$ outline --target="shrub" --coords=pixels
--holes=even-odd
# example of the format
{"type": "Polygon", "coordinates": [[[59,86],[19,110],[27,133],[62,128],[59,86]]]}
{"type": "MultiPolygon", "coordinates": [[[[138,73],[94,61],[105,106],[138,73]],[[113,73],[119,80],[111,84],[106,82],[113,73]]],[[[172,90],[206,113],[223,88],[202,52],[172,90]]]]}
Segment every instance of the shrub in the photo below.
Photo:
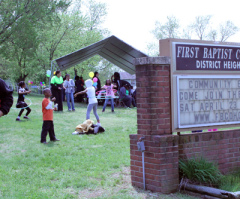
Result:
{"type": "Polygon", "coordinates": [[[207,161],[203,158],[201,157],[200,159],[196,159],[194,158],[187,160],[181,160],[179,161],[180,175],[183,177],[181,178],[186,178],[193,182],[199,183],[200,184],[204,184],[217,185],[219,182],[222,176],[220,172],[215,164],[207,161]]]}

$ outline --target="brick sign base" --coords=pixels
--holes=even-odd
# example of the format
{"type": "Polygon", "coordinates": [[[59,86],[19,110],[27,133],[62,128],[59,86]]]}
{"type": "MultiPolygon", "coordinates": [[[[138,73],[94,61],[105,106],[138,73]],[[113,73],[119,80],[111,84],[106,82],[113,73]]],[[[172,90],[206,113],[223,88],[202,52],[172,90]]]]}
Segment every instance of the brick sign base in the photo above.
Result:
{"type": "Polygon", "coordinates": [[[145,137],[145,177],[146,189],[163,193],[170,193],[178,190],[179,180],[179,173],[178,166],[179,158],[187,159],[193,157],[203,157],[218,164],[221,171],[226,173],[240,167],[240,130],[225,131],[221,132],[201,133],[182,135],[172,135],[171,122],[171,103],[170,70],[170,57],[149,57],[147,58],[138,58],[133,61],[136,67],[137,95],[137,119],[138,129],[137,134],[130,135],[130,145],[131,173],[132,185],[143,188],[142,153],[137,150],[137,142],[140,137],[145,137]]]}

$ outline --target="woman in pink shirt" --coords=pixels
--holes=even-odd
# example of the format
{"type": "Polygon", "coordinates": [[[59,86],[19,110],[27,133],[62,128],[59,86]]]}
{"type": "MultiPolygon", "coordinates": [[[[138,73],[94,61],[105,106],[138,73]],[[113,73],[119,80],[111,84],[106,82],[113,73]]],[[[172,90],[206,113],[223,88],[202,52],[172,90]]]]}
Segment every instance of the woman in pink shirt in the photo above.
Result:
{"type": "Polygon", "coordinates": [[[104,112],[106,107],[109,100],[111,100],[111,104],[112,112],[114,112],[114,94],[113,89],[114,85],[110,83],[112,82],[108,79],[107,81],[106,79],[106,83],[102,88],[106,90],[106,94],[105,101],[102,112],[104,112]]]}

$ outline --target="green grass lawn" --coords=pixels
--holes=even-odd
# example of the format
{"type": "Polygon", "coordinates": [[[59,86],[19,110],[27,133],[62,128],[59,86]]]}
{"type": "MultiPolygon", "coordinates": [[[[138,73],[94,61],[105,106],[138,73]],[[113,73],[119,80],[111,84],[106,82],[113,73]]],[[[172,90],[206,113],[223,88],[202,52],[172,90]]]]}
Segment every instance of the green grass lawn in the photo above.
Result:
{"type": "MultiPolygon", "coordinates": [[[[194,198],[192,197],[179,194],[169,195],[163,195],[134,188],[131,185],[129,166],[130,166],[130,153],[129,134],[136,134],[137,130],[136,109],[115,108],[115,113],[111,113],[111,108],[107,107],[105,114],[101,112],[101,105],[98,109],[98,112],[102,126],[105,128],[106,132],[96,135],[71,135],[77,125],[85,121],[86,107],[88,105],[76,103],[76,112],[67,112],[67,106],[64,102],[64,113],[54,113],[55,136],[62,141],[58,142],[51,142],[47,145],[41,144],[40,139],[42,124],[41,102],[44,96],[35,96],[29,95],[28,98],[32,101],[30,117],[28,121],[23,119],[19,122],[15,121],[20,109],[12,109],[8,115],[0,118],[0,198],[70,198],[167,198],[194,198]]],[[[96,122],[94,115],[92,113],[90,118],[96,122]]],[[[17,97],[15,95],[15,106],[17,97]]]]}

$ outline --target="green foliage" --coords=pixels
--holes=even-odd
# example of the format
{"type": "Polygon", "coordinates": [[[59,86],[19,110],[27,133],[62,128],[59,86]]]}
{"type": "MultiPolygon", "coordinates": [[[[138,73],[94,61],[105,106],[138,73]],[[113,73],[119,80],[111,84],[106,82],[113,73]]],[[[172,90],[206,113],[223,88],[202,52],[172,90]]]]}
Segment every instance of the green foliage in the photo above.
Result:
{"type": "Polygon", "coordinates": [[[220,189],[232,192],[235,192],[240,190],[240,170],[239,170],[235,172],[234,173],[222,176],[222,177],[219,182],[218,184],[219,188],[220,189]]]}
{"type": "Polygon", "coordinates": [[[36,1],[22,0],[18,0],[10,1],[4,0],[0,2],[0,42],[1,46],[0,48],[0,52],[4,59],[10,60],[9,69],[10,67],[11,72],[9,75],[13,80],[18,81],[24,80],[30,74],[36,74],[37,69],[36,64],[37,57],[36,54],[40,41],[38,37],[39,31],[43,28],[45,24],[58,20],[58,13],[65,10],[69,5],[68,0],[61,0],[57,1],[51,0],[40,0],[36,1]]]}
{"type": "Polygon", "coordinates": [[[0,44],[2,44],[8,40],[17,31],[22,29],[27,24],[31,24],[32,26],[36,26],[41,23],[52,20],[55,15],[59,10],[63,10],[67,8],[69,4],[69,2],[62,0],[58,1],[50,0],[39,0],[35,1],[25,0],[11,0],[13,1],[5,0],[0,1],[0,44]]]}
{"type": "MultiPolygon", "coordinates": [[[[86,6],[84,8],[83,6],[85,2],[79,1],[62,0],[58,1],[48,0],[31,1],[27,0],[15,1],[10,2],[5,0],[0,2],[0,41],[1,39],[0,53],[3,59],[9,60],[8,68],[10,72],[4,75],[5,78],[10,78],[17,82],[32,79],[37,82],[41,81],[48,82],[46,76],[46,70],[51,69],[51,61],[55,59],[85,47],[98,41],[103,39],[103,35],[107,33],[107,30],[101,28],[100,26],[106,13],[106,9],[105,4],[96,2],[92,0],[87,0],[86,6]],[[20,18],[18,18],[16,23],[13,18],[5,13],[11,12],[22,13],[20,18]],[[12,22],[7,30],[3,29],[11,22],[12,22]],[[1,22],[1,17],[6,20],[1,22]]],[[[102,59],[100,56],[95,56],[82,63],[75,66],[81,74],[86,74],[91,70],[96,70],[95,68],[102,59]]],[[[4,66],[0,66],[0,71],[4,69],[4,66]]]]}
{"type": "Polygon", "coordinates": [[[179,26],[180,28],[179,22],[175,16],[167,16],[167,22],[164,24],[163,24],[158,21],[155,22],[155,28],[152,32],[153,34],[158,40],[168,38],[178,38],[178,32],[179,26]]]}
{"type": "Polygon", "coordinates": [[[212,163],[207,161],[203,158],[201,157],[200,159],[196,159],[194,158],[187,160],[180,160],[179,163],[180,173],[183,178],[186,178],[194,182],[200,183],[201,184],[205,184],[216,185],[219,181],[222,175],[221,174],[217,167],[212,163]]]}

